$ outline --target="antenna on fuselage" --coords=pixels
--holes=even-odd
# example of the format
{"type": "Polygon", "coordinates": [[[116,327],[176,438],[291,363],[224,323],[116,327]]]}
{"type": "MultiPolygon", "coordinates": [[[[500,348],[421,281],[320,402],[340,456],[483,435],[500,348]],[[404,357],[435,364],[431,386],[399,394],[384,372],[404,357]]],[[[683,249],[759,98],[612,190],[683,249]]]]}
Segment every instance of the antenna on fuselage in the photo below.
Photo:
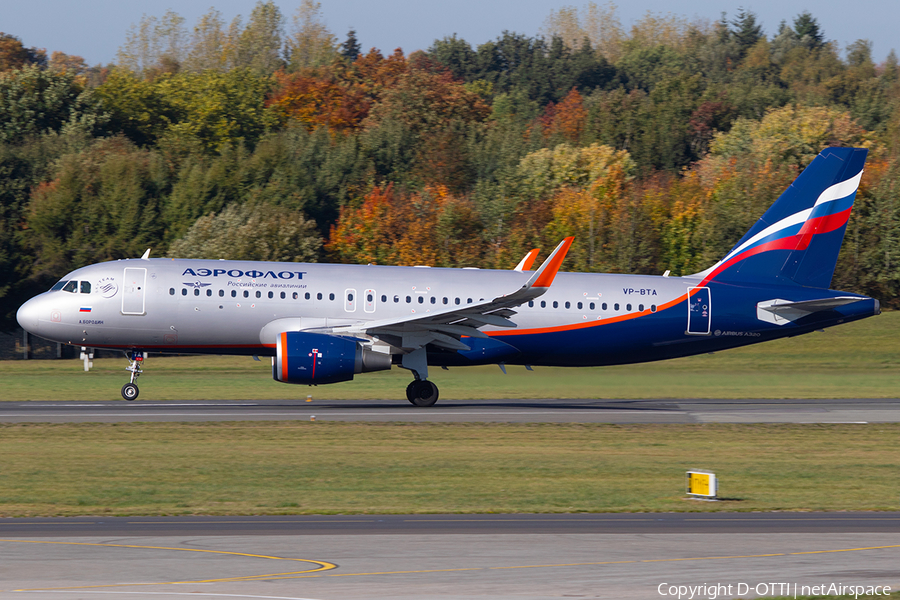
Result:
{"type": "Polygon", "coordinates": [[[145,252],[140,258],[140,259],[145,260],[149,260],[149,257],[151,250],[149,247],[145,252]]]}

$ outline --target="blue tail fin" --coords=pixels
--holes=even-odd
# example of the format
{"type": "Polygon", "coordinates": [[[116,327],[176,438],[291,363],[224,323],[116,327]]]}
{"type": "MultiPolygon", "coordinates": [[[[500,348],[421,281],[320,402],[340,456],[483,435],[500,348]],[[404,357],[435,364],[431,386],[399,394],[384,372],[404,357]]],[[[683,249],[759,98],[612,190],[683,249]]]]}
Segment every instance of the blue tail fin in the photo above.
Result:
{"type": "Polygon", "coordinates": [[[867,149],[851,148],[828,148],[823,150],[721,261],[701,274],[706,282],[711,280],[741,283],[760,283],[803,286],[827,289],[830,285],[867,154],[867,149]]]}

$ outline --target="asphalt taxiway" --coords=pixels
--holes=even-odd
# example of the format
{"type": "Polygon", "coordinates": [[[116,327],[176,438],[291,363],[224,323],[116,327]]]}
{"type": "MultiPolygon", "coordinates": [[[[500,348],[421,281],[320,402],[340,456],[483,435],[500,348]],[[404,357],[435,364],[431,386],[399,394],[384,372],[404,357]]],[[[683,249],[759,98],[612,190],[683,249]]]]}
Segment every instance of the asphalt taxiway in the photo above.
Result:
{"type": "Polygon", "coordinates": [[[48,422],[52,423],[85,422],[286,420],[315,420],[376,422],[395,421],[418,422],[517,422],[568,423],[572,422],[628,424],[633,423],[875,423],[900,422],[900,399],[761,399],[739,400],[704,399],[684,400],[662,399],[630,400],[510,400],[442,400],[435,407],[414,407],[403,401],[337,401],[315,400],[311,402],[292,400],[252,401],[200,401],[0,402],[0,422],[48,422]]]}
{"type": "Polygon", "coordinates": [[[729,514],[525,515],[424,515],[218,518],[38,519],[0,522],[0,598],[115,598],[135,600],[165,597],[321,599],[604,598],[664,598],[675,595],[679,586],[723,586],[717,597],[746,598],[803,592],[803,586],[833,585],[900,588],[900,513],[811,513],[729,514]]]}

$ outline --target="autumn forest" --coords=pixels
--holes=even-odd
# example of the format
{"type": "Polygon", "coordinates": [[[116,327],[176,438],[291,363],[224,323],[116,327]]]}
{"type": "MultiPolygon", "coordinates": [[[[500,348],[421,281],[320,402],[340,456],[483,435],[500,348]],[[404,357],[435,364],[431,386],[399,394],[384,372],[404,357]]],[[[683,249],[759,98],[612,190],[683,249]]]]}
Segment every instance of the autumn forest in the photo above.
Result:
{"type": "Polygon", "coordinates": [[[589,4],[551,12],[537,37],[505,31],[477,47],[455,36],[438,39],[425,51],[364,49],[353,30],[339,37],[325,27],[318,2],[305,0],[295,14],[285,16],[272,1],[258,2],[247,18],[226,22],[214,8],[194,24],[173,13],[145,17],[131,28],[114,64],[89,66],[81,57],[30,47],[13,32],[0,33],[0,330],[12,330],[18,306],[72,269],[95,262],[139,256],[149,247],[153,256],[512,268],[530,248],[552,249],[564,236],[576,236],[563,270],[684,275],[707,268],[728,250],[824,146],[867,146],[869,157],[833,282],[835,288],[869,294],[894,309],[900,306],[900,70],[895,52],[876,65],[866,39],[840,48],[807,12],[764,27],[752,12],[740,11],[712,23],[653,13],[624,28],[613,4],[589,4]]]}

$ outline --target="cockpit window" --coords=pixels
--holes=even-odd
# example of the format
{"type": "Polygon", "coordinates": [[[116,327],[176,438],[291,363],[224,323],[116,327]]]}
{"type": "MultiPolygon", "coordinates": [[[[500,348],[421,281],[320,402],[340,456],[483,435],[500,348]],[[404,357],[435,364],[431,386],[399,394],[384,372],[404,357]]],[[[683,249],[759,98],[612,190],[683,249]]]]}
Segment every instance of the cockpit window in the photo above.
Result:
{"type": "Polygon", "coordinates": [[[73,280],[68,282],[63,286],[62,290],[68,292],[77,293],[78,282],[73,280]]]}
{"type": "Polygon", "coordinates": [[[90,282],[86,281],[81,281],[80,286],[80,290],[82,294],[90,294],[91,292],[91,286],[90,282]]]}
{"type": "Polygon", "coordinates": [[[62,289],[68,282],[67,280],[62,280],[53,285],[50,291],[57,291],[62,289]]]}

